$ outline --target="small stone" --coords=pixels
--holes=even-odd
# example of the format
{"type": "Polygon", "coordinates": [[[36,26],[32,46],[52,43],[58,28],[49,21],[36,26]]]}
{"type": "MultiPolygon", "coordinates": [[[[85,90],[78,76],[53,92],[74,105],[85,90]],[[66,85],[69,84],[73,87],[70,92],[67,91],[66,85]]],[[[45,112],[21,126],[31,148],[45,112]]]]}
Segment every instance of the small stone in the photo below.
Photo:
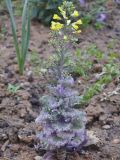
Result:
{"type": "Polygon", "coordinates": [[[17,132],[18,132],[17,128],[13,127],[11,129],[10,127],[7,131],[9,140],[11,143],[16,143],[18,141],[17,132]]]}
{"type": "Polygon", "coordinates": [[[14,72],[13,72],[9,70],[9,72],[7,74],[7,78],[13,78],[14,76],[14,72]]]}
{"type": "Polygon", "coordinates": [[[31,105],[28,100],[23,100],[21,104],[20,102],[17,106],[17,107],[19,110],[19,117],[23,118],[26,117],[27,114],[35,115],[32,113],[34,113],[31,109],[31,105]]]}
{"type": "Polygon", "coordinates": [[[17,153],[20,148],[19,145],[15,144],[12,144],[10,147],[10,149],[15,153],[16,151],[17,153]]]}
{"type": "Polygon", "coordinates": [[[32,97],[30,100],[31,104],[34,105],[39,106],[40,104],[40,103],[39,99],[35,98],[32,97]]]}
{"type": "Polygon", "coordinates": [[[120,143],[120,139],[113,139],[112,143],[115,144],[119,144],[120,143]]]}
{"type": "Polygon", "coordinates": [[[103,116],[102,114],[99,118],[100,121],[104,122],[108,117],[108,115],[104,114],[103,116]]]}
{"type": "MultiPolygon", "coordinates": [[[[0,97],[5,97],[5,90],[0,87],[0,97]]],[[[3,102],[3,99],[2,100],[3,102]]],[[[0,107],[1,107],[1,106],[0,105],[0,107]]]]}
{"type": "Polygon", "coordinates": [[[0,90],[4,88],[5,86],[2,82],[0,85],[0,90]]]}
{"type": "Polygon", "coordinates": [[[102,106],[98,105],[94,106],[95,105],[90,104],[85,110],[87,114],[87,116],[91,116],[98,117],[103,113],[104,113],[104,110],[100,107],[102,106]]]}
{"type": "Polygon", "coordinates": [[[102,128],[107,130],[108,129],[112,128],[111,127],[110,125],[104,125],[102,128]]]}
{"type": "Polygon", "coordinates": [[[32,75],[32,71],[28,71],[27,74],[27,76],[31,76],[32,75]]]}
{"type": "Polygon", "coordinates": [[[34,80],[33,76],[32,75],[28,77],[28,82],[33,82],[34,80]]]}
{"type": "Polygon", "coordinates": [[[106,120],[107,124],[113,124],[113,118],[110,117],[106,120]]]}
{"type": "Polygon", "coordinates": [[[21,142],[30,143],[35,139],[35,133],[33,133],[33,131],[25,128],[21,130],[18,132],[18,137],[21,142]]]}
{"type": "Polygon", "coordinates": [[[108,114],[102,114],[104,115],[100,115],[99,120],[100,121],[102,126],[108,124],[110,124],[111,120],[110,122],[111,117],[110,119],[108,114]]]}
{"type": "Polygon", "coordinates": [[[22,108],[24,109],[21,109],[20,114],[20,118],[24,118],[26,115],[27,114],[26,109],[22,108]]]}
{"type": "Polygon", "coordinates": [[[19,69],[17,64],[14,64],[13,67],[15,72],[18,73],[19,73],[19,69]]]}
{"type": "Polygon", "coordinates": [[[93,121],[93,116],[87,116],[87,123],[89,123],[93,121]]]}
{"type": "Polygon", "coordinates": [[[100,64],[94,64],[93,69],[94,74],[95,73],[102,72],[102,65],[100,64]]]}
{"type": "Polygon", "coordinates": [[[28,82],[23,82],[25,83],[20,83],[20,86],[21,88],[30,87],[30,83],[28,82]]]}
{"type": "Polygon", "coordinates": [[[19,90],[17,94],[19,96],[24,100],[28,100],[30,96],[30,95],[27,91],[21,90],[19,90]]]}
{"type": "Polygon", "coordinates": [[[43,157],[37,156],[33,159],[36,160],[42,160],[42,158],[43,157]]]}
{"type": "Polygon", "coordinates": [[[34,80],[33,76],[32,71],[28,71],[27,75],[28,79],[28,82],[33,82],[34,80]]]}
{"type": "Polygon", "coordinates": [[[85,146],[98,145],[96,144],[100,143],[100,139],[95,135],[94,131],[88,130],[87,132],[88,140],[85,146]]]}
{"type": "Polygon", "coordinates": [[[6,120],[2,119],[0,119],[0,128],[5,128],[9,126],[9,125],[6,120]]]}
{"type": "MultiPolygon", "coordinates": [[[[9,59],[13,60],[14,59],[18,60],[17,59],[15,54],[10,54],[9,57],[9,59]]],[[[13,46],[12,45],[12,47],[13,47],[13,46]]]]}
{"type": "Polygon", "coordinates": [[[8,139],[8,137],[6,133],[3,129],[0,129],[0,141],[4,141],[8,139]]]}

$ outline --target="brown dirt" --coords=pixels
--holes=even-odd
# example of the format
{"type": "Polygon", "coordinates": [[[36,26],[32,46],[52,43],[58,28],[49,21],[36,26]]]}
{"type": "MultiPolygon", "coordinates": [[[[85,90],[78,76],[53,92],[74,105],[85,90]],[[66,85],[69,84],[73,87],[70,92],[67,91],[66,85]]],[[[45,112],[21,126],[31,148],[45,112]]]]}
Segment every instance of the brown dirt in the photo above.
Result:
{"type": "MultiPolygon", "coordinates": [[[[39,102],[39,98],[44,92],[44,86],[42,77],[37,76],[29,77],[28,73],[31,67],[27,61],[26,66],[25,76],[19,76],[15,56],[15,52],[12,40],[12,35],[10,29],[10,25],[7,17],[5,15],[4,19],[4,23],[7,29],[7,33],[5,34],[5,38],[0,40],[0,160],[33,160],[38,154],[35,150],[34,144],[35,136],[35,130],[39,128],[35,124],[35,119],[40,111],[41,107],[39,102]],[[7,89],[8,83],[13,83],[20,84],[21,88],[15,95],[10,94],[7,89]]],[[[96,145],[91,145],[84,148],[82,153],[80,157],[76,157],[76,159],[85,160],[120,160],[120,94],[112,96],[107,100],[101,101],[99,100],[104,97],[103,93],[107,93],[114,90],[116,86],[113,81],[111,84],[107,85],[103,92],[99,95],[94,96],[91,101],[89,105],[85,109],[87,113],[88,117],[88,129],[95,131],[95,135],[100,139],[100,143],[96,145]]],[[[91,43],[95,43],[104,53],[108,53],[107,43],[112,39],[116,39],[116,44],[112,51],[116,52],[120,55],[120,10],[116,8],[115,13],[116,13],[111,23],[114,24],[111,29],[106,28],[101,31],[96,31],[91,27],[85,30],[80,36],[80,43],[76,46],[83,49],[91,43]]],[[[30,51],[34,50],[38,52],[40,57],[48,57],[52,50],[48,45],[49,35],[49,29],[40,24],[36,22],[32,22],[31,31],[30,51]]],[[[21,26],[21,22],[19,18],[17,18],[17,26],[21,26]]],[[[20,27],[18,27],[18,35],[20,35],[20,27]]]]}

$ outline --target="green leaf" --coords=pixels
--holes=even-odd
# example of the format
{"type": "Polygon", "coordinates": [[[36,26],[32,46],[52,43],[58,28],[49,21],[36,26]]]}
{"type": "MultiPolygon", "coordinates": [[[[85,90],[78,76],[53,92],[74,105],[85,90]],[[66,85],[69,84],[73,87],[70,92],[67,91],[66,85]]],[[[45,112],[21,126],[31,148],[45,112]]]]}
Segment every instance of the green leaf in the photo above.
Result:
{"type": "Polygon", "coordinates": [[[12,4],[11,0],[5,0],[6,2],[6,3],[10,17],[12,32],[13,34],[13,38],[15,46],[17,57],[19,65],[20,65],[20,51],[18,41],[16,30],[16,26],[13,13],[12,4]]]}
{"type": "Polygon", "coordinates": [[[19,72],[22,74],[23,74],[24,68],[26,57],[28,50],[29,43],[30,37],[30,20],[29,7],[29,3],[28,5],[29,0],[25,0],[25,1],[22,14],[22,31],[21,40],[21,44],[20,44],[21,46],[19,47],[17,34],[16,31],[16,26],[13,13],[12,4],[11,0],[5,0],[8,10],[10,17],[12,31],[14,42],[15,47],[16,51],[17,59],[19,68],[19,72]]]}

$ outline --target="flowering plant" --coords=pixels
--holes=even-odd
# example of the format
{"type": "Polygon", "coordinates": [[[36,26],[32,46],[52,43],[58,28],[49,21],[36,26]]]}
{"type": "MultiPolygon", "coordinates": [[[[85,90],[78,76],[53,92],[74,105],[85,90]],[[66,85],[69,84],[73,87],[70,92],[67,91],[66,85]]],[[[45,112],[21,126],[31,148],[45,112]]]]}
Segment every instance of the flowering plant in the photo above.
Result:
{"type": "Polygon", "coordinates": [[[73,34],[80,33],[80,25],[82,22],[79,18],[75,22],[73,18],[78,18],[79,14],[71,2],[64,1],[62,6],[59,7],[60,15],[54,14],[53,19],[54,21],[51,22],[52,38],[51,43],[55,50],[55,59],[53,64],[50,69],[51,76],[57,80],[52,84],[48,86],[48,94],[42,97],[41,100],[43,107],[41,112],[39,116],[37,117],[36,122],[41,124],[43,129],[37,135],[41,142],[41,146],[47,150],[56,150],[60,149],[69,150],[77,150],[81,148],[86,142],[86,132],[85,127],[86,121],[86,117],[84,112],[77,109],[75,107],[79,102],[80,99],[79,94],[76,90],[73,89],[74,84],[74,80],[71,75],[68,74],[67,70],[67,66],[65,65],[66,59],[68,55],[69,45],[70,43],[75,41],[73,34]]]}
{"type": "Polygon", "coordinates": [[[72,44],[74,44],[78,39],[77,40],[77,35],[82,32],[81,31],[80,26],[82,23],[81,19],[79,19],[79,14],[77,10],[75,8],[72,2],[64,1],[62,6],[58,7],[59,13],[60,14],[54,14],[53,16],[53,20],[51,23],[51,31],[52,29],[51,35],[52,39],[51,37],[50,43],[53,47],[55,51],[53,63],[53,65],[50,69],[50,73],[52,70],[52,74],[54,74],[54,78],[59,79],[63,77],[61,76],[68,74],[68,70],[70,70],[69,59],[70,61],[70,52],[72,44]]]}

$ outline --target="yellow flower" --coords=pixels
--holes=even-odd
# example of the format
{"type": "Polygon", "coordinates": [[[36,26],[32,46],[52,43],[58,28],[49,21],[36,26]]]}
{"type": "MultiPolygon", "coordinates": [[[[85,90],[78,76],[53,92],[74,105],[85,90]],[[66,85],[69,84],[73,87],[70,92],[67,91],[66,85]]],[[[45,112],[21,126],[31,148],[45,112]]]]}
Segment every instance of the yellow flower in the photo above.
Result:
{"type": "Polygon", "coordinates": [[[71,21],[72,20],[67,20],[67,25],[70,25],[71,21]]]}
{"type": "Polygon", "coordinates": [[[82,32],[80,31],[82,30],[78,30],[72,33],[77,33],[77,34],[82,32]]]}
{"type": "Polygon", "coordinates": [[[56,22],[52,21],[51,24],[51,30],[57,31],[63,28],[64,26],[64,25],[58,22],[56,22]]]}
{"type": "Polygon", "coordinates": [[[65,40],[67,40],[68,38],[65,34],[63,38],[65,40]]]}
{"type": "Polygon", "coordinates": [[[77,25],[74,23],[72,23],[72,27],[76,30],[80,29],[79,28],[78,25],[77,25]]]}
{"type": "Polygon", "coordinates": [[[80,19],[76,21],[75,24],[80,25],[82,24],[82,20],[80,19]]]}
{"type": "Polygon", "coordinates": [[[72,27],[77,31],[79,29],[79,25],[83,23],[82,22],[80,19],[76,21],[77,22],[72,23],[72,27]]]}
{"type": "Polygon", "coordinates": [[[81,30],[77,30],[79,31],[76,31],[76,33],[81,33],[81,30]]]}
{"type": "Polygon", "coordinates": [[[76,9],[72,15],[74,17],[78,17],[79,15],[78,11],[76,9]]]}
{"type": "Polygon", "coordinates": [[[54,20],[61,20],[61,18],[56,14],[54,14],[53,17],[54,20]]]}

